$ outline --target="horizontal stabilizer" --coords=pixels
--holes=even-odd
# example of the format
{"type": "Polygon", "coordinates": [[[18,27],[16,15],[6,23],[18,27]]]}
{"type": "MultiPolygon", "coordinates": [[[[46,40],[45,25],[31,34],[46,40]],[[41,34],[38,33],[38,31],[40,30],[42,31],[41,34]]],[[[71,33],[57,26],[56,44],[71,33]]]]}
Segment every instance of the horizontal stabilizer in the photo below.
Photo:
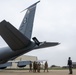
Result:
{"type": "Polygon", "coordinates": [[[9,46],[11,49],[15,50],[19,50],[24,48],[28,46],[31,42],[29,39],[20,32],[13,26],[8,22],[7,23],[4,19],[0,24],[0,34],[5,41],[9,46]]]}
{"type": "Polygon", "coordinates": [[[35,48],[36,49],[45,48],[55,46],[60,44],[57,42],[41,42],[40,45],[35,48]]]}

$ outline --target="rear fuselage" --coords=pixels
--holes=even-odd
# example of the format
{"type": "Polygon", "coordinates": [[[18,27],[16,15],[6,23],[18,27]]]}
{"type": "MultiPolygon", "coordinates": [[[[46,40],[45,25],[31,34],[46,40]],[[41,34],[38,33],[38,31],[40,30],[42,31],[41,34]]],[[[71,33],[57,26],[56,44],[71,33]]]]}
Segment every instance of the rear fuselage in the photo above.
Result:
{"type": "Polygon", "coordinates": [[[35,44],[33,42],[31,45],[26,48],[19,50],[13,51],[15,50],[13,50],[9,47],[0,48],[0,62],[1,64],[7,62],[9,60],[15,59],[16,58],[21,55],[30,51],[35,48],[35,44]]]}

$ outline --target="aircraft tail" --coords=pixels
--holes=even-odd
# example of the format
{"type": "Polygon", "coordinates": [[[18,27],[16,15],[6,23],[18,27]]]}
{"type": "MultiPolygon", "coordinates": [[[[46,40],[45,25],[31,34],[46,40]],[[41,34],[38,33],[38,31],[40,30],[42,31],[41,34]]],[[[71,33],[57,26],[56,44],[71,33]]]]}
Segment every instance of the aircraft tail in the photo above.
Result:
{"type": "Polygon", "coordinates": [[[31,39],[32,31],[34,18],[35,14],[36,6],[37,3],[41,1],[39,1],[29,7],[22,11],[22,12],[26,10],[27,9],[27,11],[24,17],[20,27],[19,30],[19,31],[29,39],[31,39]]]}

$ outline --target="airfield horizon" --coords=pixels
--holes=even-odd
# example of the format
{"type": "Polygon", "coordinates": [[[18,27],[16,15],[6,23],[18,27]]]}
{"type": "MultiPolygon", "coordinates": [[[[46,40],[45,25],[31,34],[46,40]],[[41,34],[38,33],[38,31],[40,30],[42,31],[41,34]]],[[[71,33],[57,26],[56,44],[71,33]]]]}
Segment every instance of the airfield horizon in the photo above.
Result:
{"type": "MultiPolygon", "coordinates": [[[[66,70],[49,70],[49,72],[44,72],[42,69],[40,73],[36,72],[37,73],[29,72],[29,70],[0,70],[0,75],[68,75],[68,72],[70,71],[66,70]]],[[[76,70],[74,68],[73,73],[73,75],[76,75],[76,70]]]]}

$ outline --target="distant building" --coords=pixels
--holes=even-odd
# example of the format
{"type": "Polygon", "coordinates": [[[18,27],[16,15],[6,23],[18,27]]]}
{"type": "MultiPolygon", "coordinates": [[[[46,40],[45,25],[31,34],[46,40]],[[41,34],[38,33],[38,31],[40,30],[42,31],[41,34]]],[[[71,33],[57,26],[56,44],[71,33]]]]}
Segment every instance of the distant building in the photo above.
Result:
{"type": "MultiPolygon", "coordinates": [[[[39,59],[35,56],[29,56],[23,55],[19,57],[12,61],[10,62],[12,62],[12,66],[7,68],[19,68],[17,65],[19,64],[15,62],[24,61],[33,61],[31,62],[36,61],[39,59]]],[[[22,67],[25,68],[29,68],[29,65],[24,66],[26,67],[22,67]]]]}
{"type": "Polygon", "coordinates": [[[73,66],[73,68],[76,68],[76,62],[72,62],[73,66]]]}
{"type": "MultiPolygon", "coordinates": [[[[76,68],[76,62],[72,62],[73,68],[76,68]]],[[[68,66],[64,66],[61,68],[68,68],[68,66]]]]}

